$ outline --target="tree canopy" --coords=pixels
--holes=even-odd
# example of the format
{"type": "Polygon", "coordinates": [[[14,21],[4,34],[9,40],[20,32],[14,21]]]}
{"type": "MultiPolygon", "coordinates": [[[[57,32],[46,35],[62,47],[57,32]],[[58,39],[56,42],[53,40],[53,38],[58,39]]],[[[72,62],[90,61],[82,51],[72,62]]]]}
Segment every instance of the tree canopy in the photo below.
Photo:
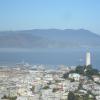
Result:
{"type": "Polygon", "coordinates": [[[76,100],[76,98],[73,92],[69,92],[68,95],[68,100],[76,100]]]}

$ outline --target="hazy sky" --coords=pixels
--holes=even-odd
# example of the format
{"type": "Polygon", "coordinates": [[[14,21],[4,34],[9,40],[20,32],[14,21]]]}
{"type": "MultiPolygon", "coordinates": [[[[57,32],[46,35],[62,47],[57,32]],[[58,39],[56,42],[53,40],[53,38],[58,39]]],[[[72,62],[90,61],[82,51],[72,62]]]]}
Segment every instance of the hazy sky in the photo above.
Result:
{"type": "Polygon", "coordinates": [[[0,31],[7,30],[21,30],[26,29],[45,28],[49,28],[70,29],[68,28],[75,29],[82,28],[87,29],[100,34],[100,0],[0,0],[0,31]]]}

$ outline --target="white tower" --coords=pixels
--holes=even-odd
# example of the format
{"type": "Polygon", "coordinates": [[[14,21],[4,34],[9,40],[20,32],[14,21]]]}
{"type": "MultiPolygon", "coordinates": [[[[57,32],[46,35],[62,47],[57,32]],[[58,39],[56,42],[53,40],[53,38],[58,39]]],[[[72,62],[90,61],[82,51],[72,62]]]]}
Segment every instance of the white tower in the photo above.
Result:
{"type": "Polygon", "coordinates": [[[87,52],[86,55],[86,66],[91,65],[91,57],[90,52],[87,52]]]}

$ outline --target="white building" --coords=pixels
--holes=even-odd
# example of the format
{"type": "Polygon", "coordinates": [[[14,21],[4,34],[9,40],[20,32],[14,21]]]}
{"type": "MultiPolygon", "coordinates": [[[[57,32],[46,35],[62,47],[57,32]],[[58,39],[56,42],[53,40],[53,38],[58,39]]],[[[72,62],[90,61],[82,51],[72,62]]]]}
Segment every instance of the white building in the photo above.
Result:
{"type": "Polygon", "coordinates": [[[91,64],[91,57],[90,52],[87,52],[86,55],[86,66],[92,65],[91,64]]]}
{"type": "Polygon", "coordinates": [[[80,75],[76,73],[71,73],[70,75],[69,73],[69,78],[76,80],[74,81],[79,81],[80,79],[80,75]]]}

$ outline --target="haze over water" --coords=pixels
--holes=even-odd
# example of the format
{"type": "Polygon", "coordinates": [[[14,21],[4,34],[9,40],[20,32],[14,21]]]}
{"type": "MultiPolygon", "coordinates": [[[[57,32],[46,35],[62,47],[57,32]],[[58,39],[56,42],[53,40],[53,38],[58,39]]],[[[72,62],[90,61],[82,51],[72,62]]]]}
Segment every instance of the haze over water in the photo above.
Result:
{"type": "Polygon", "coordinates": [[[87,51],[91,52],[91,58],[92,66],[95,68],[100,69],[99,64],[100,66],[100,47],[96,48],[88,48],[90,49],[82,48],[74,48],[58,49],[29,49],[25,50],[25,49],[20,50],[16,49],[17,50],[13,49],[13,50],[10,49],[6,50],[8,49],[4,50],[6,51],[0,50],[0,64],[3,65],[11,65],[15,64],[20,63],[24,60],[24,61],[29,63],[30,64],[40,64],[57,65],[63,64],[69,66],[85,65],[85,61],[86,53],[87,51]]]}

